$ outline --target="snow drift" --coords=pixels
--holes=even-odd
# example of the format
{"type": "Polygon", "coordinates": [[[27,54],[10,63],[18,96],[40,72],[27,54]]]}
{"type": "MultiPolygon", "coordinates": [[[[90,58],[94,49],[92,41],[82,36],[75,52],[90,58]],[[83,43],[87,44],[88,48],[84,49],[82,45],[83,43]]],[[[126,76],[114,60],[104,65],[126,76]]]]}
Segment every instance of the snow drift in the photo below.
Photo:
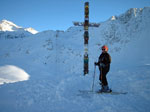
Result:
{"type": "Polygon", "coordinates": [[[20,81],[24,81],[29,79],[29,75],[22,69],[18,67],[11,65],[7,65],[3,66],[0,66],[0,85],[6,83],[12,83],[20,81]]]}

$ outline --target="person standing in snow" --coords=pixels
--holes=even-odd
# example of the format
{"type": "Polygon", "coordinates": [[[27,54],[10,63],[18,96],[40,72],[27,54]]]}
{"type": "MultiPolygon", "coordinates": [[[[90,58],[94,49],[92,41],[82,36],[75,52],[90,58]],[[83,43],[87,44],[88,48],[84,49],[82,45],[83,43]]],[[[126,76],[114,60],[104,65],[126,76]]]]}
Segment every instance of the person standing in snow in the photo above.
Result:
{"type": "Polygon", "coordinates": [[[110,67],[111,59],[111,57],[108,52],[108,48],[106,45],[102,46],[102,52],[100,56],[99,55],[99,59],[98,62],[95,62],[95,67],[96,65],[99,66],[100,74],[99,78],[101,86],[100,92],[111,92],[111,88],[110,90],[109,88],[106,76],[109,71],[110,67]]]}

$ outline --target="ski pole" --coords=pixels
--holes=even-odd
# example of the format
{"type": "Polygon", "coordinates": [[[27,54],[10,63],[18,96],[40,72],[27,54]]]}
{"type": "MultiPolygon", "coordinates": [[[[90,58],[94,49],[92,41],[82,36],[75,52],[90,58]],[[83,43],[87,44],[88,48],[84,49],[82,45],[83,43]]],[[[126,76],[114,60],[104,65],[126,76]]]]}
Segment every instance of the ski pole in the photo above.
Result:
{"type": "Polygon", "coordinates": [[[95,76],[96,68],[96,64],[94,68],[93,80],[92,89],[92,93],[94,90],[94,86],[95,76]]]}

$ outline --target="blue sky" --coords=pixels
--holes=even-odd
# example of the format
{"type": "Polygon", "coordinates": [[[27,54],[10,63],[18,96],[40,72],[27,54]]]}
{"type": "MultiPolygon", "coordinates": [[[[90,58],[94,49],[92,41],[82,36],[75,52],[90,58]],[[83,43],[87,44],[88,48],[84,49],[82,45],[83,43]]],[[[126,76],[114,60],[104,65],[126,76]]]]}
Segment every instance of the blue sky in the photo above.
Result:
{"type": "Polygon", "coordinates": [[[119,15],[124,12],[130,8],[143,8],[149,6],[150,6],[150,0],[0,0],[0,20],[5,19],[13,22],[19,26],[26,27],[31,27],[39,31],[50,30],[66,30],[71,26],[73,26],[72,21],[79,21],[83,22],[84,20],[84,2],[88,1],[90,5],[90,22],[100,22],[105,21],[114,15],[119,15]]]}

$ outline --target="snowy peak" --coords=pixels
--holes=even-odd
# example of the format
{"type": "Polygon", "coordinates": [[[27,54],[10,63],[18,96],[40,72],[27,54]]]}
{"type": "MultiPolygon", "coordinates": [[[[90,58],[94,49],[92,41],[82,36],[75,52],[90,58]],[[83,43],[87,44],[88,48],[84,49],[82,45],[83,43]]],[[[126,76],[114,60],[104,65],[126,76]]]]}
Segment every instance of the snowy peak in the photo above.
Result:
{"type": "Polygon", "coordinates": [[[12,22],[7,20],[3,20],[1,21],[0,22],[0,31],[11,31],[9,32],[18,31],[22,31],[20,32],[25,31],[27,31],[32,34],[35,34],[39,32],[37,31],[32,28],[23,28],[19,26],[18,26],[12,22]]]}
{"type": "Polygon", "coordinates": [[[128,21],[141,15],[143,10],[142,8],[132,8],[128,10],[127,9],[126,13],[125,13],[119,16],[121,17],[118,18],[123,18],[127,21],[128,21]]]}
{"type": "Polygon", "coordinates": [[[131,8],[124,13],[118,16],[114,16],[110,17],[109,21],[110,20],[111,21],[118,20],[122,23],[125,24],[129,22],[130,21],[135,20],[135,18],[141,18],[139,17],[143,18],[142,17],[147,15],[144,15],[148,13],[148,15],[150,11],[150,7],[145,7],[143,8],[131,8]]]}
{"type": "Polygon", "coordinates": [[[117,19],[117,17],[116,16],[112,16],[110,19],[111,21],[112,19],[112,21],[117,19]]]}
{"type": "Polygon", "coordinates": [[[144,8],[132,8],[128,10],[125,14],[127,16],[129,16],[132,17],[130,16],[135,17],[138,15],[142,13],[143,9],[144,8]]]}
{"type": "Polygon", "coordinates": [[[25,31],[27,31],[33,34],[35,34],[39,32],[34,29],[30,27],[28,28],[26,28],[25,31]]]}
{"type": "Polygon", "coordinates": [[[2,20],[1,22],[0,20],[0,38],[10,39],[17,38],[21,38],[28,37],[34,34],[38,33],[38,31],[37,31],[30,27],[31,28],[24,28],[17,25],[10,21],[6,20],[2,20]]]}
{"type": "Polygon", "coordinates": [[[0,22],[0,31],[14,31],[20,28],[22,28],[18,26],[14,24],[14,23],[7,20],[3,20],[1,21],[0,22]]]}

